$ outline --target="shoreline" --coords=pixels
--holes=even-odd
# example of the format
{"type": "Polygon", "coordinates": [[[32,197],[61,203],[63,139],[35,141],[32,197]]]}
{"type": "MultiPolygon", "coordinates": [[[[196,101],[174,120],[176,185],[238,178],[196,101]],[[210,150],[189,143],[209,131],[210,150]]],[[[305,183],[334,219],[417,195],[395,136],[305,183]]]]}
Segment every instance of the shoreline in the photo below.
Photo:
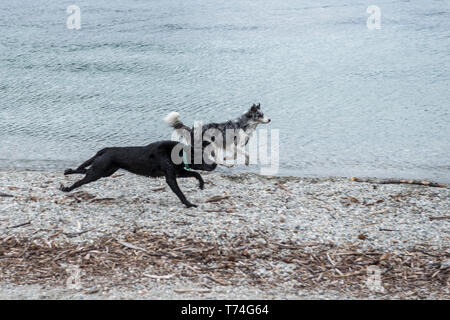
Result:
{"type": "Polygon", "coordinates": [[[226,299],[259,298],[263,299],[354,298],[450,298],[448,279],[450,271],[447,266],[450,256],[450,224],[448,208],[449,189],[404,184],[386,185],[352,181],[347,178],[270,177],[247,173],[230,175],[218,173],[203,174],[206,190],[198,190],[196,179],[179,179],[179,184],[188,199],[200,207],[187,210],[165,184],[164,178],[150,179],[119,171],[112,177],[103,179],[66,194],[58,191],[59,183],[68,184],[80,176],[63,176],[59,170],[36,171],[0,170],[0,192],[13,197],[0,197],[0,240],[8,250],[0,253],[1,290],[16,297],[31,299],[46,295],[56,299],[74,298],[81,299],[149,298],[182,299],[193,298],[226,299]],[[374,265],[391,274],[384,275],[385,292],[375,292],[365,285],[367,265],[374,265]],[[65,281],[69,277],[63,265],[80,263],[85,274],[82,278],[82,290],[68,290],[65,281]],[[4,258],[30,247],[33,242],[37,251],[52,247],[40,258],[34,260],[32,251],[28,258],[4,258]],[[109,260],[116,261],[117,275],[107,277],[109,260]],[[14,276],[14,270],[18,275],[26,264],[33,268],[18,281],[14,276]],[[45,257],[59,261],[45,272],[46,266],[41,264],[45,257]],[[403,270],[399,262],[415,259],[415,267],[403,270]],[[104,274],[94,272],[90,260],[95,265],[105,263],[104,274]],[[114,259],[100,253],[110,242],[114,259]],[[412,278],[404,280],[395,272],[409,272],[412,278]],[[36,272],[40,269],[49,278],[42,282],[36,272]],[[91,248],[85,253],[76,255],[76,247],[91,248]],[[131,273],[126,267],[130,260],[137,261],[131,273]],[[434,262],[434,268],[428,267],[427,260],[434,262]],[[74,257],[64,255],[74,249],[74,257]],[[364,260],[366,256],[378,257],[374,260],[364,260]],[[355,261],[361,258],[364,264],[360,265],[355,261]],[[224,199],[212,201],[218,195],[224,199]],[[361,254],[348,257],[350,252],[361,254]]]}
{"type": "MultiPolygon", "coordinates": [[[[293,168],[280,168],[279,172],[275,175],[263,175],[257,170],[258,166],[252,165],[245,167],[237,165],[231,168],[223,168],[219,166],[215,171],[215,173],[226,175],[230,175],[251,174],[263,176],[276,177],[300,178],[325,179],[329,178],[332,179],[340,178],[345,179],[352,177],[375,179],[394,179],[417,180],[424,180],[445,185],[450,187],[450,177],[442,177],[435,174],[428,174],[424,172],[421,174],[410,174],[408,171],[403,174],[402,170],[388,174],[384,171],[364,170],[351,170],[351,174],[347,174],[343,171],[339,172],[333,169],[319,168],[306,171],[293,168]]],[[[54,160],[58,164],[54,166],[40,166],[30,167],[25,165],[21,166],[0,166],[0,172],[13,171],[46,172],[53,172],[62,174],[65,169],[71,167],[76,167],[83,161],[71,162],[63,162],[63,166],[59,160],[54,160]]],[[[47,162],[48,160],[43,161],[47,162]]]]}

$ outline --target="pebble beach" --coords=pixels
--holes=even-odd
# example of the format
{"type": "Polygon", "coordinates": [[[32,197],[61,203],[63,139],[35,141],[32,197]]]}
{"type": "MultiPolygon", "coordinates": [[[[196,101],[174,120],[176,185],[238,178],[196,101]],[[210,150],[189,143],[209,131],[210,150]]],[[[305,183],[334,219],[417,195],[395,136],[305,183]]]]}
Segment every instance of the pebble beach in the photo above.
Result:
{"type": "Polygon", "coordinates": [[[62,193],[58,187],[72,183],[81,176],[65,176],[59,171],[34,171],[2,170],[0,177],[0,298],[39,299],[279,299],[406,299],[450,299],[450,249],[449,188],[402,184],[382,184],[352,181],[348,178],[271,177],[248,173],[231,175],[216,173],[203,174],[206,189],[200,191],[196,179],[178,179],[178,183],[188,199],[199,207],[186,209],[162,179],[151,179],[120,171],[113,176],[84,186],[70,193],[62,193]],[[375,272],[378,283],[370,282],[375,272]]]}

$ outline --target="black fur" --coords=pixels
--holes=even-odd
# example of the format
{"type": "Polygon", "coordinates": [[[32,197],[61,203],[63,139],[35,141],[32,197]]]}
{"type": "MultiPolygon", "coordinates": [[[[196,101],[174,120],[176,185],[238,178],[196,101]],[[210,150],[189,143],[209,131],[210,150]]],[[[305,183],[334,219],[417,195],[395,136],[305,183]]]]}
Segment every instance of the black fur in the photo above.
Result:
{"type": "MultiPolygon", "coordinates": [[[[68,192],[83,185],[114,174],[119,169],[124,169],[135,174],[151,177],[159,177],[164,176],[168,185],[172,190],[187,207],[197,207],[188,201],[180,189],[177,183],[176,178],[192,177],[198,180],[200,189],[204,189],[204,182],[200,174],[194,171],[186,170],[183,162],[176,164],[172,161],[172,149],[180,143],[173,141],[159,141],[146,146],[136,147],[114,147],[102,149],[93,157],[82,164],[76,170],[70,169],[65,170],[64,174],[85,174],[84,178],[76,182],[71,187],[65,187],[61,186],[61,191],[68,192]]],[[[201,164],[194,164],[194,152],[193,148],[184,145],[184,148],[188,148],[189,162],[189,168],[195,170],[213,171],[217,165],[216,163],[209,164],[203,160],[201,164]]]]}

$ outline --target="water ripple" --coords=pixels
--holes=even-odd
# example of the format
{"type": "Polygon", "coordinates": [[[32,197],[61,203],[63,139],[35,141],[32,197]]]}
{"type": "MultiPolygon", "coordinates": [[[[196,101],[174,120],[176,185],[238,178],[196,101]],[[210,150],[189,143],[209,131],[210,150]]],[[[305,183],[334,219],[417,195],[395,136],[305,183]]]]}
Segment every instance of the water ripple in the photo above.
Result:
{"type": "Polygon", "coordinates": [[[360,3],[349,1],[339,5],[326,0],[298,2],[293,0],[266,2],[262,5],[234,0],[223,2],[99,1],[78,3],[82,8],[82,27],[79,31],[65,29],[65,6],[56,0],[49,0],[44,7],[33,1],[23,4],[5,1],[0,3],[0,115],[0,166],[64,167],[67,163],[81,161],[100,148],[109,145],[142,145],[156,140],[169,138],[171,131],[161,120],[169,111],[179,111],[183,121],[190,125],[195,121],[221,121],[237,117],[254,102],[261,102],[264,112],[273,119],[267,128],[280,129],[280,174],[323,175],[355,175],[360,174],[450,180],[449,114],[448,109],[450,77],[448,54],[450,46],[448,10],[442,2],[423,3],[388,1],[384,4],[393,14],[384,15],[381,30],[369,31],[366,26],[367,15],[360,3]]]}

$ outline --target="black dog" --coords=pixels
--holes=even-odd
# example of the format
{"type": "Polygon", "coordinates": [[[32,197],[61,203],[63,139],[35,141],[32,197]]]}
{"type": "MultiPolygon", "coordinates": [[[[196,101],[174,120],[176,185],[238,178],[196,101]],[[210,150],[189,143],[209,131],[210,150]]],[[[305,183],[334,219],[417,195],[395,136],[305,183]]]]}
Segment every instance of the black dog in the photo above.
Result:
{"type": "Polygon", "coordinates": [[[187,165],[190,169],[197,170],[212,171],[216,168],[217,164],[210,161],[196,161],[201,163],[195,165],[194,158],[194,147],[183,145],[175,141],[160,141],[141,147],[117,147],[105,148],[101,150],[93,157],[82,164],[75,170],[69,169],[65,170],[64,174],[85,174],[84,178],[76,182],[71,187],[65,187],[61,186],[61,191],[68,192],[83,185],[114,174],[119,169],[124,169],[135,174],[151,177],[160,177],[165,176],[167,183],[172,190],[187,207],[197,207],[188,201],[178,186],[176,179],[178,177],[193,177],[198,180],[200,189],[204,189],[204,182],[200,174],[197,172],[186,170],[187,165]],[[180,152],[185,152],[188,156],[183,156],[184,161],[179,164],[174,163],[172,156],[173,151],[176,146],[180,152]]]}

